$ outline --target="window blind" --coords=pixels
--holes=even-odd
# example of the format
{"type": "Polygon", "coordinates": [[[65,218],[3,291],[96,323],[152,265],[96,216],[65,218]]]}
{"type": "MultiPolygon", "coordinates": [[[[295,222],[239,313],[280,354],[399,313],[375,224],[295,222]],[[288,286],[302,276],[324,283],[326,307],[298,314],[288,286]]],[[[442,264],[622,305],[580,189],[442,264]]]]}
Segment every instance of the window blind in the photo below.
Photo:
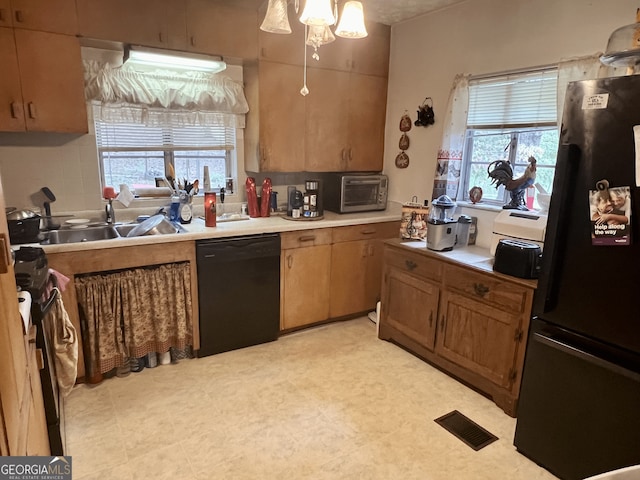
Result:
{"type": "Polygon", "coordinates": [[[549,68],[531,72],[523,72],[470,80],[469,87],[469,106],[467,123],[468,129],[496,129],[543,126],[552,126],[557,124],[557,68],[549,68]]]}
{"type": "Polygon", "coordinates": [[[235,148],[235,128],[220,126],[150,126],[131,124],[96,122],[95,129],[97,146],[100,151],[148,151],[223,150],[230,151],[235,148]]]}

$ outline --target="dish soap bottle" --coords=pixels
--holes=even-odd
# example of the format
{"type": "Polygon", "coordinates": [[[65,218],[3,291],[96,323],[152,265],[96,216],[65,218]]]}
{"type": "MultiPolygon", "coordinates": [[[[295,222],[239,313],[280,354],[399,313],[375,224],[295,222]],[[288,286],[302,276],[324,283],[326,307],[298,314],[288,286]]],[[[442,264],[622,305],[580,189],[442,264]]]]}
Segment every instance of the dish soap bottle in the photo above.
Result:
{"type": "Polygon", "coordinates": [[[177,191],[172,192],[169,219],[170,221],[175,222],[179,221],[180,199],[180,197],[177,191]]]}

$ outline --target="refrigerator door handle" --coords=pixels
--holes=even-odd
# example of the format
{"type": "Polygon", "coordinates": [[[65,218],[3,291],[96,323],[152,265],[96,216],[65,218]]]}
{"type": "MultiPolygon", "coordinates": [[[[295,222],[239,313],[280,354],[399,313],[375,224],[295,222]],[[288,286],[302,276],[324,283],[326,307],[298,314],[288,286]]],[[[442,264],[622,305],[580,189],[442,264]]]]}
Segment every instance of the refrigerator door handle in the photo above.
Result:
{"type": "MultiPolygon", "coordinates": [[[[560,275],[561,259],[564,255],[564,247],[566,243],[566,222],[554,221],[556,222],[548,222],[545,238],[545,245],[542,257],[541,273],[535,298],[534,313],[546,313],[552,310],[557,302],[557,287],[556,283],[560,275]]],[[[559,147],[557,164],[561,167],[556,170],[553,188],[554,195],[552,197],[549,210],[548,218],[558,220],[568,215],[569,201],[573,196],[573,192],[575,185],[575,177],[581,156],[580,148],[574,144],[564,144],[559,147]]]]}
{"type": "Polygon", "coordinates": [[[586,362],[603,368],[613,373],[627,377],[636,382],[640,382],[640,374],[613,363],[570,345],[560,340],[534,332],[533,341],[541,343],[551,348],[562,352],[582,360],[586,362]]]}

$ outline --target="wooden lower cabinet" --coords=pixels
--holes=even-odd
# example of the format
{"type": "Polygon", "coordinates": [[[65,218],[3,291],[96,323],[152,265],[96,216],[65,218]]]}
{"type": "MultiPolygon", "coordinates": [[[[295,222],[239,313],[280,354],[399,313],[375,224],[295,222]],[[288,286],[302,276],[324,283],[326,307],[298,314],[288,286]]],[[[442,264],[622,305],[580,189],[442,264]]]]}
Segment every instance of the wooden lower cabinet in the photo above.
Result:
{"type": "Polygon", "coordinates": [[[331,263],[331,275],[330,318],[336,318],[374,310],[380,297],[380,288],[382,276],[382,257],[384,240],[398,236],[399,227],[398,222],[387,222],[382,223],[332,228],[333,240],[331,263]]]}
{"type": "Polygon", "coordinates": [[[385,243],[381,312],[379,338],[396,342],[428,361],[489,396],[509,415],[515,416],[532,301],[536,282],[502,275],[453,262],[426,250],[402,246],[401,241],[390,241],[385,243]]]}
{"type": "Polygon", "coordinates": [[[435,337],[440,290],[437,284],[416,277],[393,268],[385,275],[385,286],[381,302],[384,310],[385,323],[392,327],[432,352],[435,345],[435,337]]]}
{"type": "Polygon", "coordinates": [[[330,320],[352,316],[374,310],[379,299],[382,273],[382,253],[384,240],[398,235],[399,225],[397,221],[281,233],[281,330],[296,329],[330,320]]]}
{"type": "Polygon", "coordinates": [[[281,234],[281,286],[280,290],[281,300],[281,330],[289,330],[316,323],[326,320],[329,315],[329,309],[331,254],[331,229],[317,229],[313,230],[288,232],[281,234]]]}

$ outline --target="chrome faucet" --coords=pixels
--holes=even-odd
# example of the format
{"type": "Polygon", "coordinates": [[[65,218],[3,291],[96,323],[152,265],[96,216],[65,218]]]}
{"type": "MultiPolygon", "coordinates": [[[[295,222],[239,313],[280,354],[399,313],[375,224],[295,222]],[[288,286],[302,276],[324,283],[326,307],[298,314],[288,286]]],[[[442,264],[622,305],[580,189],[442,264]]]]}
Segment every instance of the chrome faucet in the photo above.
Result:
{"type": "Polygon", "coordinates": [[[112,199],[108,199],[108,203],[105,207],[105,220],[107,224],[114,224],[116,220],[115,219],[115,212],[112,203],[112,199]]]}

